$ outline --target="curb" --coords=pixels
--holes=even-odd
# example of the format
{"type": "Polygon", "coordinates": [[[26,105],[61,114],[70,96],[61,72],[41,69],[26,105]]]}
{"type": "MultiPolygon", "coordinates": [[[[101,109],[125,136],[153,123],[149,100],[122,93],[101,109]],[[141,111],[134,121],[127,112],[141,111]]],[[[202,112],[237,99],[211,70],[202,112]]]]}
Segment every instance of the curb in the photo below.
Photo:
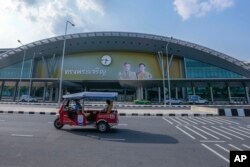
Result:
{"type": "Polygon", "coordinates": [[[223,109],[219,109],[218,112],[219,116],[226,116],[230,117],[234,116],[243,117],[249,117],[250,115],[250,109],[236,108],[231,108],[233,109],[227,108],[221,108],[223,109]]]}
{"type": "MultiPolygon", "coordinates": [[[[119,113],[119,116],[135,116],[133,117],[142,116],[154,116],[158,117],[167,116],[183,116],[181,117],[193,116],[197,117],[198,116],[217,116],[219,115],[209,114],[200,114],[196,113],[192,114],[184,113],[179,114],[171,113],[167,114],[159,113],[119,113]]],[[[58,113],[56,112],[44,112],[40,111],[42,112],[26,111],[0,111],[0,114],[17,114],[34,115],[55,115],[58,113]]]]}
{"type": "Polygon", "coordinates": [[[18,114],[33,115],[55,115],[58,113],[56,112],[41,112],[27,111],[29,112],[25,111],[0,111],[0,114],[18,114]]]}

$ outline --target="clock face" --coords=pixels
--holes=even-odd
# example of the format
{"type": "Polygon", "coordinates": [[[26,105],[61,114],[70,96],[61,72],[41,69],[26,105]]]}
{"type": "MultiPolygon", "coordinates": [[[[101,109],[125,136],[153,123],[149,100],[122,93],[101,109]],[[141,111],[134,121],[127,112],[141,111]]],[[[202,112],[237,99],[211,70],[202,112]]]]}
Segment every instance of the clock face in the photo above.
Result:
{"type": "Polygon", "coordinates": [[[112,61],[112,60],[111,56],[107,55],[103,55],[105,56],[102,56],[101,61],[102,64],[106,66],[110,65],[112,61]]]}

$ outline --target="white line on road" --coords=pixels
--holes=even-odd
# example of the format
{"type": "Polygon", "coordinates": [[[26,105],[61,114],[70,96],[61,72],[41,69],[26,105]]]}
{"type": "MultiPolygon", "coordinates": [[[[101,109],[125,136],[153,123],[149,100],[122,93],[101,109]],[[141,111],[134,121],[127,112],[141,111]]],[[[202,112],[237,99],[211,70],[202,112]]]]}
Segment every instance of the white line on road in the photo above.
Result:
{"type": "Polygon", "coordinates": [[[100,140],[114,141],[125,141],[127,139],[123,139],[109,138],[100,138],[100,140]]]}
{"type": "Polygon", "coordinates": [[[213,122],[205,120],[201,118],[196,118],[202,121],[210,124],[215,124],[213,122]]]}
{"type": "Polygon", "coordinates": [[[184,122],[184,124],[190,124],[190,123],[181,119],[177,117],[176,118],[176,119],[182,122],[184,122]]]}
{"type": "Polygon", "coordinates": [[[239,126],[238,127],[242,129],[247,130],[249,131],[250,129],[239,126]]]}
{"type": "Polygon", "coordinates": [[[236,128],[231,126],[229,127],[238,131],[240,131],[244,133],[250,134],[250,132],[247,132],[238,128],[236,128]]]}
{"type": "Polygon", "coordinates": [[[202,143],[201,145],[206,148],[210,151],[224,160],[229,163],[229,160],[214,150],[206,145],[202,143]]]}
{"type": "Polygon", "coordinates": [[[197,125],[199,124],[187,118],[183,117],[182,119],[186,119],[185,120],[197,125]]]}
{"type": "Polygon", "coordinates": [[[213,120],[209,118],[203,117],[203,119],[210,121],[214,123],[220,124],[224,124],[216,120],[213,120]]]}
{"type": "Polygon", "coordinates": [[[230,146],[235,149],[239,150],[240,151],[244,151],[242,149],[235,146],[231,144],[227,144],[230,146]]]}
{"type": "Polygon", "coordinates": [[[181,122],[177,121],[170,117],[168,118],[175,122],[179,124],[183,124],[181,122]]]}
{"type": "Polygon", "coordinates": [[[239,132],[237,132],[234,130],[226,128],[227,127],[219,126],[222,128],[237,134],[245,137],[250,138],[250,137],[246,135],[239,132]]]}
{"type": "Polygon", "coordinates": [[[236,138],[243,140],[244,140],[244,139],[231,133],[227,132],[224,130],[222,130],[213,126],[211,126],[212,128],[217,129],[217,130],[227,134],[235,137],[236,138]]]}
{"type": "Polygon", "coordinates": [[[220,124],[226,124],[231,125],[233,123],[222,121],[223,120],[219,120],[215,118],[207,118],[207,119],[217,123],[220,124]]]}
{"type": "Polygon", "coordinates": [[[243,144],[241,145],[245,147],[249,149],[250,149],[250,146],[243,144]]]}
{"type": "Polygon", "coordinates": [[[11,136],[18,137],[33,137],[33,135],[21,134],[11,134],[11,136]]]}
{"type": "Polygon", "coordinates": [[[228,140],[232,140],[233,139],[220,133],[210,129],[204,126],[201,126],[204,128],[210,131],[211,131],[211,132],[224,137],[225,138],[230,139],[228,140]]]}
{"type": "Polygon", "coordinates": [[[5,120],[0,120],[0,122],[5,122],[5,120]]]}
{"type": "Polygon", "coordinates": [[[202,124],[208,124],[204,122],[203,122],[192,117],[188,117],[191,119],[194,121],[195,121],[202,124]]]}
{"type": "Polygon", "coordinates": [[[48,122],[49,124],[53,124],[55,122],[48,122]]]}
{"type": "Polygon", "coordinates": [[[166,117],[162,117],[162,119],[166,121],[172,125],[173,123],[165,118],[166,117]]]}
{"type": "Polygon", "coordinates": [[[195,137],[194,137],[182,129],[177,126],[175,127],[178,129],[188,136],[193,139],[195,139],[195,137]]]}
{"type": "Polygon", "coordinates": [[[200,140],[200,142],[215,143],[217,142],[221,143],[224,143],[226,141],[219,141],[213,140],[215,141],[209,140],[200,140]]]}
{"type": "Polygon", "coordinates": [[[118,126],[128,126],[128,124],[118,124],[118,126]]]}
{"type": "Polygon", "coordinates": [[[207,140],[208,138],[197,132],[190,128],[186,126],[183,126],[188,129],[194,133],[198,135],[204,139],[207,140]]]}
{"type": "Polygon", "coordinates": [[[231,151],[227,149],[218,144],[215,144],[216,146],[229,153],[231,151]]]}
{"type": "Polygon", "coordinates": [[[195,126],[192,126],[195,128],[199,130],[200,131],[201,131],[206,134],[213,137],[214,138],[218,140],[219,140],[219,138],[213,135],[212,134],[205,131],[195,126]]]}
{"type": "Polygon", "coordinates": [[[235,124],[239,124],[239,123],[232,121],[221,118],[215,117],[213,118],[219,120],[226,122],[234,123],[235,124]]]}

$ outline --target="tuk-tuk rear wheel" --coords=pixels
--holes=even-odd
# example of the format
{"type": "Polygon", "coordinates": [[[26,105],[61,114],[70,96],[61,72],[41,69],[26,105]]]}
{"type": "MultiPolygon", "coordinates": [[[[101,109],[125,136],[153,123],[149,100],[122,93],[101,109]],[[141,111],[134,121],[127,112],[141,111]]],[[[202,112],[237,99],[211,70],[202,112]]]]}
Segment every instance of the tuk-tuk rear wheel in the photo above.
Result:
{"type": "Polygon", "coordinates": [[[97,126],[98,131],[103,133],[104,132],[108,131],[109,130],[109,126],[106,122],[102,121],[103,122],[99,122],[97,126]]]}
{"type": "Polygon", "coordinates": [[[58,118],[56,119],[55,119],[54,123],[54,127],[57,129],[61,129],[64,125],[60,123],[60,119],[58,118]]]}

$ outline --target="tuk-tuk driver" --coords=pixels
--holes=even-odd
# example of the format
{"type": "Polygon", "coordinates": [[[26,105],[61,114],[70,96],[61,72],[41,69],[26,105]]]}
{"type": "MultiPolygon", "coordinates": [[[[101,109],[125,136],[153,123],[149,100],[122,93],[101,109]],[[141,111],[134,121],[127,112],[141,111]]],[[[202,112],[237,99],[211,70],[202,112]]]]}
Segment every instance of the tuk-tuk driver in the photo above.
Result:
{"type": "Polygon", "coordinates": [[[112,111],[113,105],[113,101],[109,100],[106,100],[107,105],[103,110],[104,112],[111,113],[112,111]]]}

